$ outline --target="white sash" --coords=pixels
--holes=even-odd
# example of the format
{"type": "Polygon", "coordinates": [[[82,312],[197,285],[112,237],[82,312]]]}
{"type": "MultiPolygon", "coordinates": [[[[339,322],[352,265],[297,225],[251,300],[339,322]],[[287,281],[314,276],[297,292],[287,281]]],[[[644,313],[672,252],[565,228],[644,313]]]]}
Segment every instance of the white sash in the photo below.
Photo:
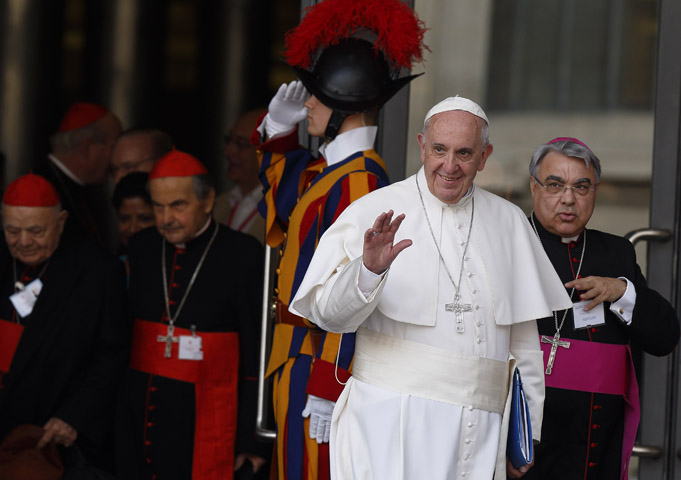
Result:
{"type": "Polygon", "coordinates": [[[508,392],[508,362],[457,354],[441,349],[389,336],[364,328],[358,328],[352,371],[352,376],[363,382],[390,390],[442,402],[463,406],[469,406],[494,413],[503,414],[508,392]]]}

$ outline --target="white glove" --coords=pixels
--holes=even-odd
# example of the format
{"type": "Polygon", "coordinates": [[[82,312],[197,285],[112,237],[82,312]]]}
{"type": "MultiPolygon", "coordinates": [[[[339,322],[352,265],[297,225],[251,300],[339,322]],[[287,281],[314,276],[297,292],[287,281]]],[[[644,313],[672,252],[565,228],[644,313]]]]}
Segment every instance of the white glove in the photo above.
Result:
{"type": "Polygon", "coordinates": [[[309,434],[311,438],[316,439],[318,444],[329,442],[330,436],[332,414],[335,404],[335,402],[312,395],[308,395],[306,406],[301,415],[305,418],[310,417],[310,425],[309,434]]]}
{"type": "Polygon", "coordinates": [[[289,84],[282,84],[277,92],[270,102],[268,109],[268,113],[265,119],[265,128],[268,138],[290,131],[300,122],[306,118],[309,110],[303,105],[310,96],[301,81],[294,81],[289,84]]]}

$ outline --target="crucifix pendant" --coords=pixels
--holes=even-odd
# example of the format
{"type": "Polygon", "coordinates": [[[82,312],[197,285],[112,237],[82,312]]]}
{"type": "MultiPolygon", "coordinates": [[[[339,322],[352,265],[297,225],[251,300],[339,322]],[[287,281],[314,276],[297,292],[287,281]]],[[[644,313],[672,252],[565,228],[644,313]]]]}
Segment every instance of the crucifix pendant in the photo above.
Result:
{"type": "Polygon", "coordinates": [[[172,324],[168,324],[167,336],[159,335],[157,337],[157,342],[164,342],[166,343],[165,347],[164,358],[171,358],[171,353],[172,343],[179,343],[179,337],[173,337],[174,326],[172,324]]]}
{"type": "Polygon", "coordinates": [[[472,308],[471,304],[465,304],[461,303],[460,296],[458,292],[455,295],[453,303],[445,304],[445,310],[448,312],[455,312],[455,317],[456,329],[457,333],[464,333],[464,321],[463,312],[471,312],[472,308]]]}
{"type": "Polygon", "coordinates": [[[556,332],[553,338],[543,335],[541,337],[541,342],[543,343],[552,344],[545,372],[546,375],[551,375],[553,366],[555,359],[558,347],[569,348],[570,346],[570,342],[560,340],[560,331],[556,331],[556,332]]]}

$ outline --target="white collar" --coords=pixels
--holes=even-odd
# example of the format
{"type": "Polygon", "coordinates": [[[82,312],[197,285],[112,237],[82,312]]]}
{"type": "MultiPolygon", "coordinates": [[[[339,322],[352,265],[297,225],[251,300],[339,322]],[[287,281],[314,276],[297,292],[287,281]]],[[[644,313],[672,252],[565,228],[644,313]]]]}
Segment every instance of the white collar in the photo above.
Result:
{"type": "Polygon", "coordinates": [[[369,126],[365,127],[359,127],[340,134],[333,140],[320,146],[319,151],[324,157],[328,166],[330,166],[344,160],[354,153],[372,149],[374,148],[374,143],[377,132],[377,126],[369,126]]]}
{"type": "Polygon", "coordinates": [[[50,153],[48,155],[48,159],[53,162],[54,165],[60,170],[69,178],[80,186],[84,186],[84,183],[60,161],[57,157],[50,153]]]}

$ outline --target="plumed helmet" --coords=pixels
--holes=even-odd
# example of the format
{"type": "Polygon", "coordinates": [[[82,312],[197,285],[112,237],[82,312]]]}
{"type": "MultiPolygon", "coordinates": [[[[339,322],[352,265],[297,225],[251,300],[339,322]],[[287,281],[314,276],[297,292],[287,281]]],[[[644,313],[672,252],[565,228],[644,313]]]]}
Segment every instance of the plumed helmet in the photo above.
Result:
{"type": "Polygon", "coordinates": [[[298,67],[293,67],[297,75],[310,93],[331,109],[348,114],[362,112],[382,105],[386,102],[405,85],[419,75],[414,75],[393,79],[389,65],[381,51],[376,51],[372,43],[358,38],[348,38],[323,50],[311,71],[298,67]]]}
{"type": "Polygon", "coordinates": [[[298,26],[287,34],[285,58],[308,90],[333,111],[326,135],[329,139],[335,137],[345,115],[362,112],[382,105],[404,86],[419,75],[400,77],[403,69],[410,69],[414,60],[423,62],[423,50],[428,48],[422,43],[425,28],[412,9],[400,0],[326,0],[306,9],[305,16],[298,26]]]}

